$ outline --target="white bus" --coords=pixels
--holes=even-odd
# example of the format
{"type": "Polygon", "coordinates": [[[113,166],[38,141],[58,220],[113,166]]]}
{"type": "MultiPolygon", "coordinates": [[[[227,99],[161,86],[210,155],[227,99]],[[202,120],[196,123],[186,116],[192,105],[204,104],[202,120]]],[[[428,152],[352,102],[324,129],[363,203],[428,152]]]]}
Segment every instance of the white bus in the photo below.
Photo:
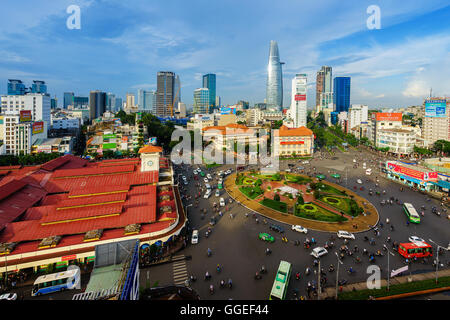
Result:
{"type": "Polygon", "coordinates": [[[413,205],[409,203],[404,203],[403,205],[403,209],[408,218],[410,222],[415,223],[420,223],[420,217],[413,205]]]}
{"type": "Polygon", "coordinates": [[[35,280],[31,293],[32,296],[37,296],[50,293],[71,289],[80,288],[80,270],[78,266],[74,268],[66,271],[40,276],[35,280]]]}

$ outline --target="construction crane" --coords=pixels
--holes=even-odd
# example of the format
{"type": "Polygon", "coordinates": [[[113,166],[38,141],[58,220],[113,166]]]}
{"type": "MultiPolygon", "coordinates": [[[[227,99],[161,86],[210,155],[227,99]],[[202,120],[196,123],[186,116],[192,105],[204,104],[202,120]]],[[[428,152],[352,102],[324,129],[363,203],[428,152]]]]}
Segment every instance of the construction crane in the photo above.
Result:
{"type": "Polygon", "coordinates": [[[176,101],[178,96],[181,89],[181,82],[180,85],[177,91],[173,100],[173,102],[171,108],[171,117],[175,116],[173,115],[174,105],[176,101]]]}

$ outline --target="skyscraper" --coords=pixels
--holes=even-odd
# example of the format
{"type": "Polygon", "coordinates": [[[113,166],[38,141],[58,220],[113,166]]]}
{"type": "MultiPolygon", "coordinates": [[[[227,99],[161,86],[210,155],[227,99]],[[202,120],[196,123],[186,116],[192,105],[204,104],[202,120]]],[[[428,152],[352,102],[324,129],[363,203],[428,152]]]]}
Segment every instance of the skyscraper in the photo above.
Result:
{"type": "Polygon", "coordinates": [[[342,111],[348,112],[348,111],[350,104],[350,88],[351,78],[349,77],[335,77],[334,80],[334,99],[335,111],[338,112],[344,112],[342,111]]]}
{"type": "Polygon", "coordinates": [[[165,117],[169,116],[173,116],[173,111],[175,79],[175,73],[171,72],[162,71],[157,73],[157,81],[156,104],[156,116],[165,117]]]}
{"type": "Polygon", "coordinates": [[[138,92],[138,111],[140,112],[144,112],[153,113],[154,111],[154,106],[156,99],[156,93],[153,91],[149,91],[141,89],[139,89],[138,92]]]}
{"type": "Polygon", "coordinates": [[[290,113],[292,118],[294,122],[294,127],[306,126],[307,122],[307,74],[297,74],[292,80],[292,93],[290,113]]]}
{"type": "Polygon", "coordinates": [[[269,53],[268,72],[267,79],[266,98],[267,108],[278,111],[282,110],[283,100],[283,93],[282,70],[282,64],[285,64],[280,61],[278,46],[276,41],[271,40],[269,53]]]}
{"type": "Polygon", "coordinates": [[[323,100],[328,98],[326,97],[331,97],[331,92],[333,91],[332,86],[332,68],[328,66],[322,66],[321,70],[317,71],[316,84],[316,107],[327,107],[328,103],[332,103],[332,101],[323,100]]]}
{"type": "Polygon", "coordinates": [[[64,92],[63,107],[63,109],[67,109],[68,105],[73,105],[74,103],[74,93],[72,92],[64,92]]]}
{"type": "Polygon", "coordinates": [[[8,95],[24,95],[26,90],[25,85],[21,80],[11,79],[9,79],[8,82],[7,87],[7,91],[8,95]]]}
{"type": "Polygon", "coordinates": [[[210,107],[209,109],[210,101],[209,99],[210,97],[209,89],[205,88],[199,88],[195,90],[194,91],[194,101],[193,112],[195,113],[202,114],[206,114],[210,112],[210,107]]]}
{"type": "Polygon", "coordinates": [[[33,80],[32,89],[31,93],[43,93],[43,94],[47,93],[47,87],[44,81],[37,80],[33,80]]]}
{"type": "Polygon", "coordinates": [[[106,93],[98,90],[94,91],[91,91],[90,94],[89,98],[90,120],[92,120],[96,118],[101,117],[106,110],[106,93]]]}
{"type": "Polygon", "coordinates": [[[205,74],[207,75],[203,75],[203,88],[208,88],[209,90],[210,97],[209,98],[209,106],[210,110],[216,107],[216,75],[214,74],[205,74]]]}

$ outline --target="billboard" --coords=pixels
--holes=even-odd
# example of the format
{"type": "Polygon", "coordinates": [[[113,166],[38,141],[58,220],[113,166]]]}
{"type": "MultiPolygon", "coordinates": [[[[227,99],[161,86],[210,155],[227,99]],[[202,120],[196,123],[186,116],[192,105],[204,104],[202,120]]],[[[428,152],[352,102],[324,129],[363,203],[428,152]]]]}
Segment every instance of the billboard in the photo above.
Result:
{"type": "Polygon", "coordinates": [[[438,177],[437,172],[424,172],[405,167],[391,162],[387,162],[387,169],[400,174],[403,174],[410,177],[425,181],[437,181],[438,177]]]}
{"type": "Polygon", "coordinates": [[[295,97],[295,101],[306,101],[306,95],[298,94],[296,94],[295,97]]]}
{"type": "Polygon", "coordinates": [[[375,119],[377,120],[375,121],[402,121],[402,113],[376,113],[375,119]]]}
{"type": "Polygon", "coordinates": [[[438,118],[446,117],[446,100],[438,99],[429,99],[431,100],[426,100],[425,107],[425,117],[440,117],[438,118]]]}
{"type": "Polygon", "coordinates": [[[36,134],[41,133],[44,131],[44,122],[40,121],[38,122],[34,122],[32,126],[32,134],[36,134]]]}
{"type": "Polygon", "coordinates": [[[226,107],[222,107],[221,109],[220,107],[220,112],[222,115],[227,114],[236,114],[236,108],[226,107]]]}
{"type": "Polygon", "coordinates": [[[157,137],[150,137],[149,139],[149,143],[152,145],[156,145],[157,143],[157,137]]]}
{"type": "Polygon", "coordinates": [[[20,116],[19,121],[22,122],[28,122],[32,120],[31,111],[32,110],[21,110],[20,112],[20,116]]]}

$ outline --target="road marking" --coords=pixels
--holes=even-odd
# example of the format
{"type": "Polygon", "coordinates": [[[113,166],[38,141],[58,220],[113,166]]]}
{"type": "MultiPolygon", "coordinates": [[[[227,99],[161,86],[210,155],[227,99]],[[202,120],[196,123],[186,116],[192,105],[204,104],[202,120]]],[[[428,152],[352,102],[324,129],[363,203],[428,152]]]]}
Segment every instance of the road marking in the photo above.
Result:
{"type": "MultiPolygon", "coordinates": [[[[188,278],[188,273],[186,264],[185,260],[181,260],[183,261],[177,261],[172,264],[173,277],[173,281],[175,285],[179,285],[184,284],[184,283],[188,278]]],[[[175,256],[172,258],[184,258],[184,255],[180,255],[179,256],[175,256]]]]}

